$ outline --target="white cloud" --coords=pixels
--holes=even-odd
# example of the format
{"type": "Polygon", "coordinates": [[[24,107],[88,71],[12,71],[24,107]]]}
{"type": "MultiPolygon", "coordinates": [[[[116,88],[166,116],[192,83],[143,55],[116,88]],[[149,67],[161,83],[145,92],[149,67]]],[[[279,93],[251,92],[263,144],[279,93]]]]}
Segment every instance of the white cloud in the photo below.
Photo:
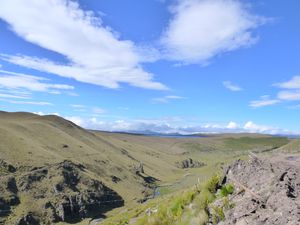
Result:
{"type": "Polygon", "coordinates": [[[243,89],[239,86],[235,84],[234,84],[230,81],[224,81],[223,83],[224,87],[231,91],[236,91],[234,92],[240,91],[243,89]]]}
{"type": "Polygon", "coordinates": [[[92,113],[96,116],[100,114],[102,114],[106,113],[106,110],[102,108],[94,106],[90,106],[78,104],[71,104],[70,107],[71,107],[75,110],[73,111],[82,112],[86,112],[88,111],[92,113]]]}
{"type": "Polygon", "coordinates": [[[228,129],[238,129],[239,127],[239,125],[235,122],[231,121],[231,123],[230,121],[226,127],[228,129]]]}
{"type": "Polygon", "coordinates": [[[300,88],[299,90],[287,91],[280,91],[278,94],[278,98],[282,100],[291,101],[293,101],[300,100],[300,88]]]}
{"type": "Polygon", "coordinates": [[[75,104],[71,104],[70,106],[74,108],[77,108],[82,109],[87,107],[85,105],[75,104]]]}
{"type": "Polygon", "coordinates": [[[86,128],[99,130],[110,131],[120,131],[129,132],[148,131],[166,133],[176,132],[178,130],[177,129],[170,126],[167,122],[163,121],[157,122],[159,121],[147,120],[117,120],[109,122],[107,121],[102,121],[94,117],[90,118],[72,117],[67,117],[65,118],[77,124],[86,128]]]}
{"type": "Polygon", "coordinates": [[[93,107],[92,110],[93,113],[96,114],[102,114],[106,112],[104,109],[97,107],[93,107]]]}
{"type": "Polygon", "coordinates": [[[271,99],[269,95],[264,95],[266,96],[261,96],[260,100],[251,101],[249,105],[250,107],[257,108],[267,106],[274,105],[280,103],[280,100],[276,99],[271,99]]]}
{"type": "Polygon", "coordinates": [[[5,98],[20,99],[28,99],[31,97],[21,95],[17,95],[4,93],[0,93],[0,98],[5,98]]]}
{"type": "Polygon", "coordinates": [[[165,48],[167,58],[174,60],[181,61],[185,63],[204,63],[208,60],[217,55],[244,47],[250,46],[256,42],[258,38],[252,33],[254,29],[266,22],[266,19],[252,14],[244,2],[236,0],[178,0],[171,10],[173,17],[170,22],[162,37],[161,42],[165,48]]]}
{"type": "Polygon", "coordinates": [[[49,80],[41,77],[33,76],[20,73],[10,72],[11,71],[0,70],[0,88],[19,90],[24,90],[42,92],[46,92],[54,94],[60,94],[59,90],[73,90],[74,88],[75,87],[69,85],[63,84],[58,84],[48,83],[49,80]]]}
{"type": "Polygon", "coordinates": [[[253,123],[255,122],[250,121],[246,123],[243,128],[247,131],[251,133],[264,133],[275,134],[279,134],[280,132],[280,130],[276,128],[270,127],[272,126],[260,125],[253,123]]]}
{"type": "Polygon", "coordinates": [[[289,80],[285,82],[277,83],[272,86],[275,86],[280,88],[283,89],[279,91],[277,95],[277,98],[283,101],[296,101],[300,100],[300,76],[294,76],[289,80]]]}
{"type": "MultiPolygon", "coordinates": [[[[294,101],[299,101],[300,99],[300,76],[295,76],[286,82],[276,83],[272,85],[281,89],[280,90],[277,94],[276,98],[272,98],[268,95],[262,96],[260,100],[252,101],[250,102],[249,106],[255,108],[277,104],[281,102],[294,101]]],[[[292,109],[296,107],[287,107],[292,109]]]]}
{"type": "Polygon", "coordinates": [[[73,111],[80,112],[86,112],[87,108],[85,105],[71,104],[70,106],[75,110],[73,111]]]}
{"type": "Polygon", "coordinates": [[[287,130],[265,125],[257,124],[251,121],[247,122],[242,126],[235,122],[231,121],[227,124],[207,124],[196,126],[181,126],[179,125],[175,126],[173,120],[168,118],[164,119],[150,120],[145,119],[143,120],[124,120],[126,119],[111,121],[103,121],[98,119],[94,117],[90,118],[76,117],[67,117],[65,118],[75,123],[80,126],[91,129],[109,131],[137,132],[154,132],[167,134],[170,133],[191,134],[200,133],[248,133],[277,134],[300,134],[300,132],[292,132],[287,130]]]}
{"type": "Polygon", "coordinates": [[[0,101],[8,102],[9,103],[13,104],[28,105],[32,105],[45,106],[49,106],[53,105],[52,103],[39,101],[20,101],[10,100],[4,99],[0,99],[0,101]]]}
{"type": "Polygon", "coordinates": [[[285,82],[274,84],[274,86],[275,86],[286,89],[300,89],[300,76],[295,76],[290,80],[285,82]]]}
{"type": "Polygon", "coordinates": [[[84,128],[88,128],[90,127],[86,126],[87,124],[82,118],[75,116],[71,116],[73,117],[64,117],[68,120],[71,121],[79,126],[86,127],[84,128]]]}
{"type": "Polygon", "coordinates": [[[156,98],[152,99],[153,102],[160,103],[167,103],[171,101],[172,100],[179,100],[186,99],[185,97],[172,95],[167,95],[169,96],[159,97],[161,98],[156,98]]]}
{"type": "Polygon", "coordinates": [[[60,84],[50,83],[50,80],[45,78],[30,75],[19,73],[2,70],[0,70],[0,97],[0,101],[8,102],[12,104],[29,105],[34,105],[45,106],[54,105],[48,102],[42,101],[29,101],[24,99],[31,99],[32,92],[45,92],[51,94],[61,94],[61,91],[66,91],[73,90],[75,87],[68,85],[64,84],[60,84]],[[18,99],[18,101],[15,100],[18,99]]]}
{"type": "Polygon", "coordinates": [[[51,113],[37,112],[33,112],[33,113],[41,116],[48,115],[53,115],[60,116],[60,114],[58,113],[51,113]]]}
{"type": "Polygon", "coordinates": [[[104,86],[110,88],[118,88],[120,83],[127,83],[133,86],[144,88],[162,90],[168,89],[163,84],[153,81],[153,74],[147,72],[142,68],[141,63],[145,61],[152,61],[155,57],[155,50],[153,53],[146,48],[137,46],[131,41],[122,40],[112,29],[103,25],[101,19],[97,17],[90,11],[83,11],[75,1],[63,0],[35,1],[37,0],[1,0],[0,17],[8,23],[14,32],[27,41],[65,56],[69,63],[65,64],[57,63],[49,60],[21,55],[16,56],[6,55],[2,55],[2,59],[18,65],[74,79],[81,82],[104,86]]]}

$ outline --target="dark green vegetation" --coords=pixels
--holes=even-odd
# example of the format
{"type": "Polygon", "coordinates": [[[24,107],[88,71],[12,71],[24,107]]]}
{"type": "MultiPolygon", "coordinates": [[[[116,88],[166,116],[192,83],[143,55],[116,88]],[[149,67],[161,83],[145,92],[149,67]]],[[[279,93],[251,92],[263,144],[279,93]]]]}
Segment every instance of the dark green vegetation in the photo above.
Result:
{"type": "MultiPolygon", "coordinates": [[[[231,162],[238,158],[245,158],[250,151],[261,152],[276,151],[292,144],[286,138],[252,134],[240,134],[218,135],[196,138],[172,138],[89,131],[59,117],[55,116],[40,116],[28,113],[12,113],[0,112],[0,207],[1,213],[0,218],[12,224],[27,217],[43,223],[53,223],[59,221],[87,224],[90,218],[106,215],[108,224],[110,220],[118,224],[123,217],[137,223],[142,217],[142,213],[151,205],[164,205],[166,216],[174,217],[201,214],[205,220],[207,213],[201,205],[216,198],[213,187],[205,187],[190,188],[196,183],[201,183],[207,180],[220,170],[223,165],[231,162]],[[188,212],[186,205],[195,204],[195,211],[188,212]],[[152,198],[155,190],[161,195],[155,199],[142,203],[152,198]],[[178,166],[178,162],[187,162],[187,168],[178,166]],[[179,199],[169,198],[175,194],[179,199]],[[189,190],[179,195],[184,188],[189,190]]],[[[230,187],[224,187],[222,195],[230,194],[230,187]]],[[[221,217],[221,211],[216,207],[216,213],[221,217]]]]}

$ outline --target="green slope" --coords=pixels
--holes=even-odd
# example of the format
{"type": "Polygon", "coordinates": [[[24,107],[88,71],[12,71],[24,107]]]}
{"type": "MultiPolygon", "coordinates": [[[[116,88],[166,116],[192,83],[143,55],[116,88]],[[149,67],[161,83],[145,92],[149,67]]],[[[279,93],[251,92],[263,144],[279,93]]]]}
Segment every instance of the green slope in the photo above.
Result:
{"type": "MultiPolygon", "coordinates": [[[[238,134],[216,135],[203,138],[171,138],[113,133],[86,130],[65,119],[55,116],[40,116],[28,113],[14,113],[0,112],[0,159],[4,160],[15,167],[20,171],[29,171],[35,167],[50,166],[68,160],[73,163],[82,165],[86,168],[85,173],[92,179],[99,180],[122,196],[125,201],[125,207],[130,208],[140,204],[137,202],[153,191],[143,178],[135,173],[135,168],[143,163],[144,171],[143,177],[156,179],[155,185],[160,187],[161,194],[173,192],[189,187],[199,181],[205,180],[227,163],[239,158],[247,157],[249,151],[264,152],[279,148],[286,145],[290,140],[284,138],[252,134],[238,134]],[[206,166],[199,168],[181,169],[177,167],[176,163],[189,158],[205,163],[206,166]],[[115,182],[114,178],[119,178],[120,182],[115,182]]],[[[15,211],[19,213],[23,210],[17,207],[15,211]]],[[[117,211],[112,211],[109,216],[113,215],[117,211]]],[[[26,206],[28,211],[31,206],[26,206]]]]}

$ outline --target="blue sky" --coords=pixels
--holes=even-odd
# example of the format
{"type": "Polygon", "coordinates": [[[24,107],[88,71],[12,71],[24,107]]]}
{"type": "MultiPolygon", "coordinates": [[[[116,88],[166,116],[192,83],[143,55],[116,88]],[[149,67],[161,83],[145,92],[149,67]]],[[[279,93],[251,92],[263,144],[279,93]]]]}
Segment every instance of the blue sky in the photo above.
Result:
{"type": "Polygon", "coordinates": [[[300,109],[300,69],[299,56],[300,50],[299,1],[292,0],[287,3],[277,1],[215,0],[122,0],[78,1],[56,0],[0,0],[0,109],[6,111],[27,111],[42,114],[57,114],[88,128],[107,130],[150,130],[162,132],[243,132],[280,133],[300,133],[298,118],[300,109]]]}

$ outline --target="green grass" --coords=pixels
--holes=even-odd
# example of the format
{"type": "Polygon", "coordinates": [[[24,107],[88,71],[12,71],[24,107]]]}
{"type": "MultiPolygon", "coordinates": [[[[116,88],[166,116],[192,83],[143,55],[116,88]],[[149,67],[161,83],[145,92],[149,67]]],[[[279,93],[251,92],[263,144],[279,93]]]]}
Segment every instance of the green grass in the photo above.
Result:
{"type": "Polygon", "coordinates": [[[184,143],[181,145],[183,149],[186,149],[191,152],[198,152],[209,153],[215,150],[216,150],[216,148],[212,146],[204,144],[205,143],[200,143],[186,142],[188,143],[184,143]]]}
{"type": "MultiPolygon", "coordinates": [[[[138,222],[137,225],[143,225],[141,224],[150,225],[156,225],[159,220],[161,225],[178,224],[183,224],[187,223],[194,218],[200,213],[202,214],[202,218],[208,218],[207,214],[207,208],[210,203],[214,201],[215,197],[215,194],[220,178],[219,176],[215,175],[202,185],[202,187],[192,189],[184,192],[180,195],[176,195],[175,199],[173,196],[171,202],[167,203],[163,202],[161,206],[158,207],[158,213],[150,216],[144,216],[139,224],[138,222]],[[193,204],[194,208],[192,211],[190,208],[191,204],[193,204]]],[[[204,223],[207,221],[203,221],[203,225],[204,223]]]]}
{"type": "Polygon", "coordinates": [[[108,225],[117,224],[122,225],[131,222],[131,224],[140,225],[188,225],[192,224],[205,225],[211,216],[214,225],[225,219],[224,210],[234,207],[230,203],[227,196],[233,193],[234,189],[233,185],[229,184],[219,187],[220,179],[220,175],[214,175],[200,186],[199,184],[190,189],[172,194],[162,198],[151,201],[142,205],[142,206],[122,214],[120,214],[103,222],[102,225],[108,225]],[[215,199],[223,199],[223,205],[219,206],[214,205],[215,199]],[[146,209],[152,211],[151,215],[146,214],[146,209]]]}
{"type": "Polygon", "coordinates": [[[226,197],[234,192],[234,188],[233,184],[225,184],[225,185],[221,187],[220,192],[221,193],[219,193],[221,197],[226,197]]]}
{"type": "Polygon", "coordinates": [[[171,188],[168,186],[162,186],[164,187],[159,187],[159,191],[161,196],[163,196],[169,194],[173,192],[171,188]]]}
{"type": "MultiPolygon", "coordinates": [[[[137,208],[122,214],[120,214],[103,222],[102,225],[125,224],[134,220],[136,225],[187,225],[193,220],[197,220],[197,224],[205,224],[208,220],[208,207],[216,198],[216,191],[221,176],[215,175],[201,185],[196,186],[187,190],[169,195],[160,199],[153,200],[137,208]],[[150,216],[145,213],[146,209],[156,210],[150,216]]],[[[217,210],[218,215],[221,213],[217,210]]]]}
{"type": "Polygon", "coordinates": [[[288,138],[282,137],[262,137],[258,138],[248,137],[241,137],[239,138],[227,138],[224,140],[225,146],[225,148],[232,149],[232,150],[251,149],[258,151],[262,151],[270,149],[275,149],[287,144],[289,142],[288,138]]]}
{"type": "Polygon", "coordinates": [[[285,145],[280,148],[275,151],[277,152],[292,153],[299,153],[300,151],[300,140],[298,139],[293,139],[286,145],[285,145]]]}

